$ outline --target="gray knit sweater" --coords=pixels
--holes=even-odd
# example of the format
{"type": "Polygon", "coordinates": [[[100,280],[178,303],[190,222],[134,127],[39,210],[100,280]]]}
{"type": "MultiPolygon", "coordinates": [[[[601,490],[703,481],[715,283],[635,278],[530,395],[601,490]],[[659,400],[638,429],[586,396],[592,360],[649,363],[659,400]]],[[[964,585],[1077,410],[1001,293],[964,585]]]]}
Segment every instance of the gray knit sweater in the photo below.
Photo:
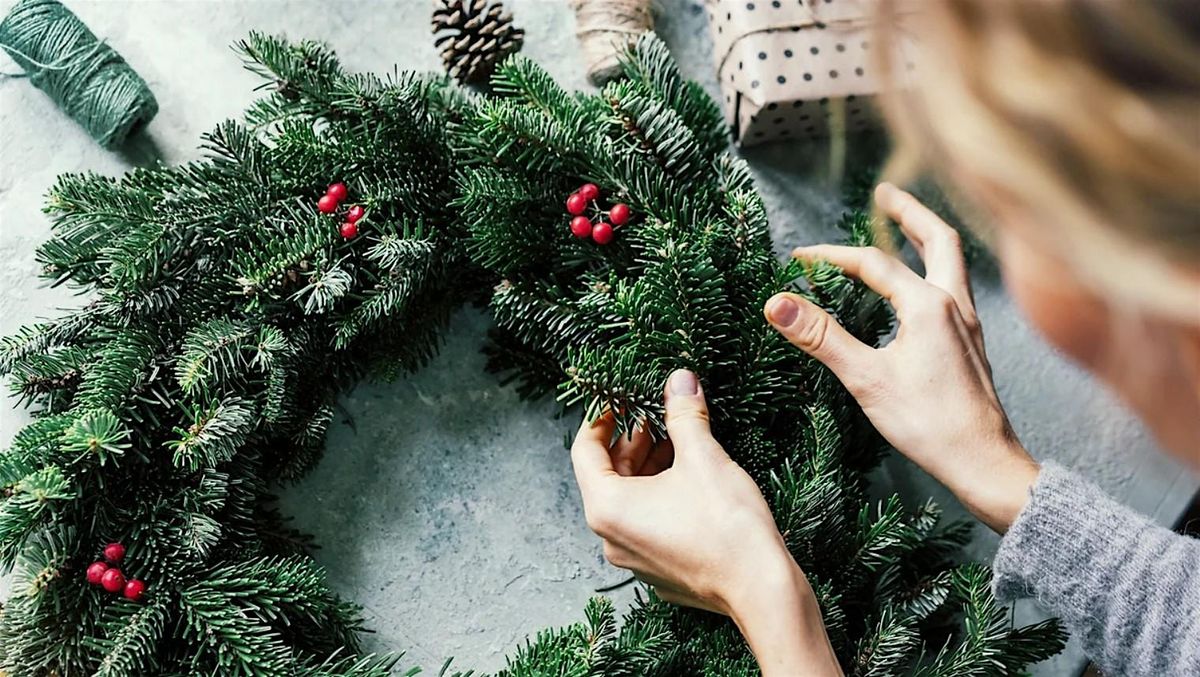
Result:
{"type": "Polygon", "coordinates": [[[1035,598],[1043,607],[1060,618],[1107,677],[1132,675],[1165,676],[1200,675],[1200,540],[1182,536],[1158,526],[1103,494],[1099,489],[1058,464],[1046,463],[1030,493],[1030,500],[1002,540],[994,563],[996,596],[1003,601],[1026,596],[1035,598]]]}

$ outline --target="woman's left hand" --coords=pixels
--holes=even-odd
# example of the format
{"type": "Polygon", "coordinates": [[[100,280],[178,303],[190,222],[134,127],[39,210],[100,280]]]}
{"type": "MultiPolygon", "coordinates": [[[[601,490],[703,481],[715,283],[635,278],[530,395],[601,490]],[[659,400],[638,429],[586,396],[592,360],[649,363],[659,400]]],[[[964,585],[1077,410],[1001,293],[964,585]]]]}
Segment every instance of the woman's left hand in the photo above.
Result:
{"type": "Polygon", "coordinates": [[[730,615],[745,635],[765,674],[841,674],[829,645],[813,591],[788,551],[758,486],[725,452],[710,433],[705,400],[697,376],[683,369],[672,373],[665,392],[667,440],[654,444],[645,430],[613,441],[615,424],[610,412],[592,424],[584,422],[572,448],[572,458],[588,524],[602,538],[605,557],[614,565],[631,570],[665,601],[730,615]]]}

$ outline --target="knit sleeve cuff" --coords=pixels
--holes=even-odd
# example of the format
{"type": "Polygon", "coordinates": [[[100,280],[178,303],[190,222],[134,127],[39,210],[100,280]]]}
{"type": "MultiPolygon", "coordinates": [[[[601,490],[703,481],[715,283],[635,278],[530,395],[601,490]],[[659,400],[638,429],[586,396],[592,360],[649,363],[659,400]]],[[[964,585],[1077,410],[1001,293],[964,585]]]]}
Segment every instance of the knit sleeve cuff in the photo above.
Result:
{"type": "Polygon", "coordinates": [[[994,573],[993,584],[996,597],[1003,602],[1024,597],[1037,598],[1048,590],[1063,591],[1085,583],[1078,578],[1095,569],[1086,563],[1112,558],[1130,545],[1130,534],[1153,525],[1133,511],[1112,500],[1097,487],[1056,463],[1048,462],[1042,466],[1038,479],[1031,488],[1029,500],[1003,538],[993,564],[994,573]]]}

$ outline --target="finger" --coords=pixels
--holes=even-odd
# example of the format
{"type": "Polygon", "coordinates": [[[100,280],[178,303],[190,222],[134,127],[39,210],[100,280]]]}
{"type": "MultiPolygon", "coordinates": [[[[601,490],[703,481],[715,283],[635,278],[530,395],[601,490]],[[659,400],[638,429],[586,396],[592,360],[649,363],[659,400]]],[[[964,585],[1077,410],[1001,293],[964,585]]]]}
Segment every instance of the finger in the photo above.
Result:
{"type": "Polygon", "coordinates": [[[685,369],[677,369],[670,375],[664,389],[667,431],[675,449],[697,450],[713,448],[719,448],[712,436],[709,424],[709,413],[699,380],[693,372],[685,369]]]}
{"type": "Polygon", "coordinates": [[[635,476],[646,461],[652,446],[652,440],[648,431],[639,423],[635,429],[631,431],[629,435],[620,435],[611,453],[614,470],[621,476],[635,476]]]}
{"type": "Polygon", "coordinates": [[[964,312],[974,309],[969,277],[962,251],[961,239],[957,231],[930,210],[912,195],[889,183],[882,183],[876,188],[875,199],[882,211],[899,224],[900,228],[914,245],[925,264],[927,281],[951,294],[964,312]]]}
{"type": "Polygon", "coordinates": [[[876,351],[854,337],[825,311],[801,296],[791,293],[779,293],[768,300],[764,310],[767,321],[790,342],[828,367],[848,387],[860,381],[871,370],[876,351]]]}
{"type": "Polygon", "coordinates": [[[615,422],[611,411],[607,411],[593,423],[585,418],[577,434],[571,450],[572,465],[586,506],[597,490],[605,481],[617,476],[610,453],[609,446],[615,426],[615,422]]]}
{"type": "Polygon", "coordinates": [[[846,274],[859,280],[888,300],[899,309],[905,298],[921,288],[924,283],[911,269],[898,259],[874,247],[857,247],[823,244],[796,248],[793,252],[793,256],[806,262],[824,260],[842,269],[846,274]]]}
{"type": "Polygon", "coordinates": [[[671,467],[674,457],[674,449],[669,439],[659,441],[647,455],[643,464],[637,473],[640,476],[653,476],[671,467]]]}

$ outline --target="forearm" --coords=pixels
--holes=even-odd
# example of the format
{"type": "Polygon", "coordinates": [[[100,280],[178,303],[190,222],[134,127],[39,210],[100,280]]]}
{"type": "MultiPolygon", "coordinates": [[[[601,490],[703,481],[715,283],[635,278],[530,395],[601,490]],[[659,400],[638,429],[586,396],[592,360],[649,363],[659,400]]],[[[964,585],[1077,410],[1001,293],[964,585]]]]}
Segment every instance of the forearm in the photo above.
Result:
{"type": "Polygon", "coordinates": [[[800,569],[789,558],[787,565],[777,566],[778,572],[763,571],[759,582],[771,581],[744,592],[731,609],[731,616],[746,639],[765,677],[809,677],[841,676],[842,672],[829,642],[814,593],[800,569]]]}
{"type": "Polygon", "coordinates": [[[1105,496],[1099,489],[1059,466],[1048,464],[1034,486],[1029,501],[1002,541],[994,563],[996,595],[1003,601],[1020,596],[1031,596],[1052,613],[1060,617],[1105,674],[1138,675],[1200,675],[1200,541],[1170,532],[1105,496]]]}

